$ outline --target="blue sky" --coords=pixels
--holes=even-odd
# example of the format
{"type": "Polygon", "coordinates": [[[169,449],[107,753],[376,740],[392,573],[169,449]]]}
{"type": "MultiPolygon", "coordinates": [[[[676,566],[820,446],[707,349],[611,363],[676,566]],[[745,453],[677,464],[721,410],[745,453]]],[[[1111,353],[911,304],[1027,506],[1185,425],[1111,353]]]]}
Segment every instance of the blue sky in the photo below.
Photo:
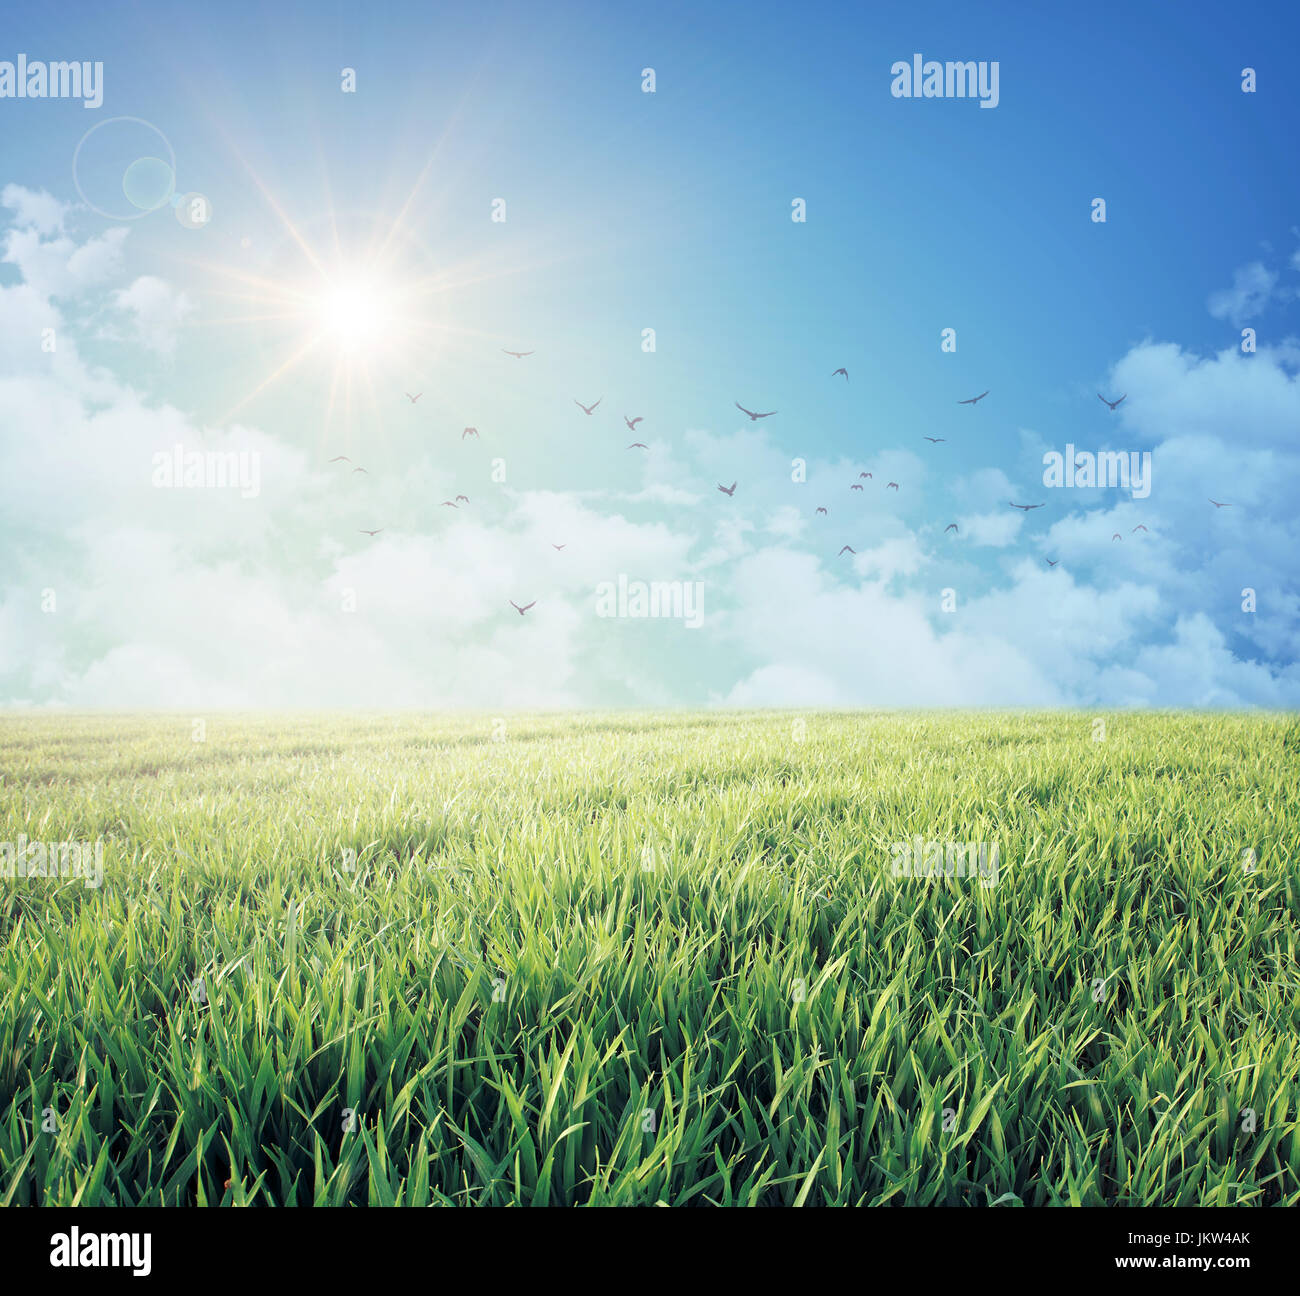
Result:
{"type": "Polygon", "coordinates": [[[5,99],[0,324],[7,342],[57,327],[57,357],[11,343],[0,371],[0,472],[31,487],[0,513],[0,701],[80,706],[769,704],[1297,705],[1300,613],[1294,588],[1300,190],[1294,168],[1299,17],[1290,5],[1260,5],[1230,27],[1220,6],[982,6],[564,5],[223,6],[206,12],[142,4],[13,14],[0,58],[102,60],[104,103],[5,99]],[[1043,490],[1042,453],[1067,446],[1153,454],[1152,492],[1043,490]],[[174,445],[259,454],[259,495],[154,488],[150,458],[174,445]],[[1000,103],[891,97],[891,64],[912,58],[998,61],[1000,103]],[[364,281],[383,298],[375,331],[343,359],[311,285],[350,277],[392,230],[388,253],[364,281]],[[597,616],[595,589],[618,579],[702,583],[704,623],[597,616]],[[170,204],[126,222],[85,206],[133,216],[119,177],[133,159],[172,151],[177,191],[209,199],[211,222],[185,229],[170,204]],[[309,355],[267,387],[264,380],[314,336],[309,355]],[[338,453],[368,470],[343,479],[326,462],[338,453]],[[1242,327],[1258,330],[1257,352],[1240,353],[1242,327]],[[630,452],[622,414],[643,415],[630,452]],[[751,425],[733,401],[776,416],[751,425]],[[1007,498],[1047,504],[1021,518],[1007,498]],[[1130,392],[1113,415],[1095,398],[1130,392]]]}

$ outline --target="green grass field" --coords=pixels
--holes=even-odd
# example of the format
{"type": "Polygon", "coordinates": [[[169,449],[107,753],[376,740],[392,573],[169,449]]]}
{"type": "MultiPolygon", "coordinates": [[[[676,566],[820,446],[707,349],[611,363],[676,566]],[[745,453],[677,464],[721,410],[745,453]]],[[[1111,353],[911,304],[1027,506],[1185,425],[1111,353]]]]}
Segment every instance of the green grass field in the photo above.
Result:
{"type": "Polygon", "coordinates": [[[709,713],[491,718],[208,716],[204,742],[194,741],[189,717],[0,717],[0,842],[103,841],[103,879],[10,876],[0,883],[0,1202],[7,1204],[1300,1204],[1299,720],[1274,716],[1108,715],[1100,742],[1087,715],[709,713]],[[996,843],[998,878],[895,876],[894,842],[996,843]]]}

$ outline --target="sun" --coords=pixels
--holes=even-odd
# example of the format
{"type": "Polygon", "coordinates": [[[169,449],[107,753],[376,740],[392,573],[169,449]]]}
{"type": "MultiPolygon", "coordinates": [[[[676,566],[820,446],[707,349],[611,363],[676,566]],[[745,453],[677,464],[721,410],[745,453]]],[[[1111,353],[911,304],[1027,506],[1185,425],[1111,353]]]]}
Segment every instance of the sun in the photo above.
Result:
{"type": "Polygon", "coordinates": [[[231,310],[207,316],[204,326],[240,329],[250,347],[268,351],[267,364],[215,420],[226,424],[269,391],[292,379],[311,401],[313,386],[326,432],[339,420],[349,428],[379,417],[409,385],[421,383],[431,361],[458,345],[480,344],[479,330],[456,323],[451,296],[490,278],[526,272],[532,266],[480,256],[448,261],[435,252],[424,226],[430,218],[415,202],[433,169],[431,157],[394,213],[339,211],[328,198],[315,212],[312,228],[302,228],[245,161],[250,179],[278,221],[277,237],[255,265],[180,257],[213,279],[207,294],[231,304],[231,310]]]}
{"type": "Polygon", "coordinates": [[[315,299],[313,310],[322,337],[350,357],[359,358],[370,355],[386,343],[396,322],[395,291],[390,287],[365,274],[350,274],[331,284],[315,299]]]}
{"type": "MultiPolygon", "coordinates": [[[[247,327],[263,326],[282,357],[223,414],[226,422],[262,393],[294,371],[318,381],[327,425],[337,416],[347,421],[376,411],[383,394],[411,381],[451,329],[438,305],[443,283],[408,243],[393,238],[383,256],[364,244],[334,247],[332,255],[320,253],[299,239],[286,253],[297,264],[260,275],[232,272],[240,290],[221,294],[253,306],[251,313],[217,322],[247,327]]],[[[208,266],[221,274],[224,267],[208,266]]]]}

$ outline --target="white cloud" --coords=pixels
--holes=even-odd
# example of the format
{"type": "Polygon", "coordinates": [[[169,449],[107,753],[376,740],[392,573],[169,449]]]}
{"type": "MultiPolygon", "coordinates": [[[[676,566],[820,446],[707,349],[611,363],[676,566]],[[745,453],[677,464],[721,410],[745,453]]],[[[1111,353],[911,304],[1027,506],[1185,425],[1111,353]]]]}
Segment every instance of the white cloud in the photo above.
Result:
{"type": "Polygon", "coordinates": [[[154,276],[140,276],[126,289],[117,291],[112,298],[116,308],[130,317],[134,337],[149,350],[163,356],[174,355],[179,327],[195,308],[183,292],[154,276]]]}
{"type": "Polygon", "coordinates": [[[1018,539],[1026,516],[1023,511],[1011,509],[1006,503],[1000,511],[978,514],[963,514],[956,519],[959,529],[957,534],[963,542],[978,546],[1007,547],[1018,539]]]}
{"type": "Polygon", "coordinates": [[[1207,301],[1208,312],[1216,318],[1226,319],[1238,326],[1262,312],[1274,293],[1278,279],[1277,273],[1269,270],[1260,262],[1254,262],[1235,270],[1232,287],[1211,293],[1207,301]]]}
{"type": "Polygon", "coordinates": [[[4,190],[3,202],[19,216],[3,248],[26,282],[0,289],[0,423],[0,480],[11,483],[0,525],[0,700],[133,707],[472,705],[502,707],[725,702],[731,705],[1298,705],[1300,600],[1292,589],[1300,560],[1297,354],[1293,346],[1199,357],[1169,343],[1146,342],[1121,357],[1111,376],[1130,396],[1113,427],[1154,454],[1151,498],[1055,490],[1051,510],[1026,516],[1007,505],[1022,496],[1000,467],[974,468],[949,478],[932,457],[886,448],[862,460],[809,458],[807,483],[796,480],[777,428],[695,431],[628,458],[627,488],[583,492],[470,486],[468,506],[442,511],[435,503],[465,488],[431,442],[413,451],[400,474],[356,478],[280,433],[241,424],[213,429],[82,361],[77,341],[104,319],[97,302],[127,313],[145,346],[167,356],[190,304],[174,287],[148,276],[121,285],[121,231],[76,243],[46,196],[4,190]],[[594,588],[621,574],[632,580],[705,582],[704,627],[596,617],[594,588]],[[151,483],[152,456],[175,447],[257,454],[262,488],[254,500],[218,490],[157,490],[151,483]],[[42,326],[59,330],[58,354],[44,357],[33,342],[42,326]],[[1242,587],[1258,591],[1258,612],[1241,612],[1242,587]],[[942,589],[957,590],[956,611],[942,611],[942,589]],[[55,590],[57,611],[41,612],[43,589],[55,590]],[[507,600],[538,605],[521,619],[507,600]],[[942,527],[956,518],[961,546],[942,527]],[[739,481],[731,499],[714,486],[739,481]]]}
{"type": "Polygon", "coordinates": [[[766,523],[765,531],[782,539],[796,539],[807,530],[807,522],[800,510],[792,505],[782,505],[773,512],[766,523]]]}
{"type": "Polygon", "coordinates": [[[9,230],[3,244],[3,261],[16,266],[27,284],[43,297],[51,299],[65,299],[74,297],[91,287],[102,284],[120,272],[122,265],[122,246],[129,231],[124,227],[114,227],[80,245],[62,235],[47,240],[36,227],[9,230]]]}
{"type": "Polygon", "coordinates": [[[878,545],[854,555],[852,561],[853,569],[858,575],[887,584],[899,576],[912,576],[925,565],[928,560],[915,535],[907,534],[889,538],[878,545]]]}
{"type": "Polygon", "coordinates": [[[61,202],[45,191],[33,191],[12,183],[0,190],[0,204],[14,213],[12,224],[17,228],[35,230],[39,235],[49,236],[62,233],[69,206],[61,202]]]}
{"type": "Polygon", "coordinates": [[[1069,698],[1002,634],[969,633],[957,620],[939,630],[919,597],[888,595],[883,584],[832,585],[815,558],[787,550],[767,550],[738,563],[734,587],[740,605],[729,622],[732,640],[741,651],[762,660],[726,693],[727,705],[934,705],[947,706],[1006,704],[1051,705],[1069,698]]]}

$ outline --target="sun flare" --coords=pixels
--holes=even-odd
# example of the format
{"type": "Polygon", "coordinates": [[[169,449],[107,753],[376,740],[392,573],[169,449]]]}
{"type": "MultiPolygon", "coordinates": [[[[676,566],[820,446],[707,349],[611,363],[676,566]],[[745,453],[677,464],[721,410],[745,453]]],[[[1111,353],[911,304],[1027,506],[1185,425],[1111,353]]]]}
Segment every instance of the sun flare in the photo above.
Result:
{"type": "Polygon", "coordinates": [[[395,320],[393,290],[366,275],[347,277],[331,285],[315,301],[315,312],[320,329],[325,338],[351,357],[367,356],[384,343],[395,320]]]}
{"type": "Polygon", "coordinates": [[[349,423],[364,410],[373,415],[384,393],[406,381],[454,330],[439,303],[447,288],[448,271],[435,265],[428,249],[397,222],[376,222],[375,227],[340,231],[338,214],[332,212],[324,236],[311,240],[272,202],[284,226],[285,240],[270,262],[257,270],[205,262],[205,269],[232,284],[228,290],[212,292],[243,308],[210,323],[237,327],[264,326],[272,356],[265,372],[222,416],[225,422],[293,372],[315,381],[327,427],[337,417],[349,423]]]}
{"type": "Polygon", "coordinates": [[[373,212],[344,213],[328,203],[312,228],[301,227],[245,161],[249,178],[265,199],[280,228],[279,240],[256,262],[244,255],[239,262],[186,259],[215,278],[209,294],[230,304],[229,313],[207,317],[203,325],[239,329],[267,352],[266,367],[251,386],[238,393],[216,421],[228,422],[262,396],[290,379],[303,383],[307,401],[320,400],[323,429],[377,419],[406,384],[417,383],[432,359],[477,334],[456,322],[448,296],[490,278],[529,271],[532,263],[514,264],[493,255],[443,261],[416,231],[415,202],[433,167],[431,158],[401,204],[384,214],[373,212]]]}

